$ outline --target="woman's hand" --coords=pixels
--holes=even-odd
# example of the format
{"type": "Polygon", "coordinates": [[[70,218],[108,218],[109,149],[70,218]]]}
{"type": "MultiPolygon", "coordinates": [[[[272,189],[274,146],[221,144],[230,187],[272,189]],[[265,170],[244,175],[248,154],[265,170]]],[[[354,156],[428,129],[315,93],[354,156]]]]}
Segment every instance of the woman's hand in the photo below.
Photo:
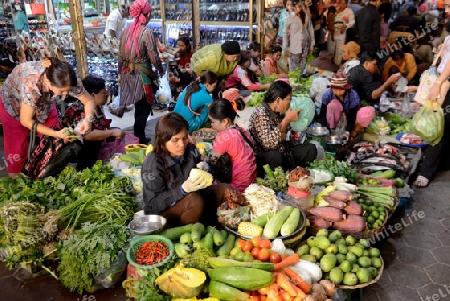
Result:
{"type": "Polygon", "coordinates": [[[87,120],[89,119],[87,118],[83,119],[80,124],[79,130],[78,130],[81,135],[83,135],[91,130],[91,122],[87,120]]]}
{"type": "Polygon", "coordinates": [[[288,49],[285,53],[285,56],[288,57],[292,54],[290,52],[288,49]]]}
{"type": "Polygon", "coordinates": [[[290,108],[289,108],[285,115],[285,117],[284,119],[290,123],[291,122],[298,120],[299,114],[301,111],[301,109],[297,110],[293,110],[290,108]]]}
{"type": "Polygon", "coordinates": [[[75,135],[67,135],[67,129],[69,128],[64,128],[58,131],[55,131],[55,133],[54,137],[57,138],[64,139],[62,140],[78,139],[79,137],[75,135]]]}
{"type": "MultiPolygon", "coordinates": [[[[437,80],[432,86],[429,92],[428,96],[428,100],[431,101],[435,101],[437,99],[440,92],[441,84],[437,80]]],[[[439,96],[442,97],[442,96],[443,95],[439,96]]],[[[445,98],[445,95],[444,96],[445,98]]]]}
{"type": "Polygon", "coordinates": [[[117,128],[118,129],[113,129],[112,132],[112,136],[116,137],[116,139],[120,139],[125,136],[125,132],[121,129],[117,128]]]}

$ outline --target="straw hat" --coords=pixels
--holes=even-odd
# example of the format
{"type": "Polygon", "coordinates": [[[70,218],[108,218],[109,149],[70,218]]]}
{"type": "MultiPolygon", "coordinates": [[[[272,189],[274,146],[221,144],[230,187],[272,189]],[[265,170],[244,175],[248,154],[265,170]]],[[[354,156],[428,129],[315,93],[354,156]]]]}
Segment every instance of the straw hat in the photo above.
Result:
{"type": "Polygon", "coordinates": [[[329,51],[325,50],[319,52],[319,57],[313,60],[310,64],[310,65],[320,69],[328,71],[335,72],[338,70],[338,66],[333,62],[333,56],[329,51]]]}

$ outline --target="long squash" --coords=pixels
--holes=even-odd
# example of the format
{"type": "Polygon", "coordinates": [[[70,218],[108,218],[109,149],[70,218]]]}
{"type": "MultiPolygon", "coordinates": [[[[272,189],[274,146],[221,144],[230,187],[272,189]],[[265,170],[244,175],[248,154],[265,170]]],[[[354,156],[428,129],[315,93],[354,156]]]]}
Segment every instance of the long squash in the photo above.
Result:
{"type": "Polygon", "coordinates": [[[223,267],[221,268],[216,268],[209,271],[208,273],[211,280],[216,281],[227,284],[233,287],[247,291],[254,291],[267,286],[275,282],[275,278],[273,273],[266,271],[258,269],[245,267],[223,267]]]}
{"type": "Polygon", "coordinates": [[[299,209],[298,208],[294,208],[290,214],[288,218],[283,224],[281,228],[280,232],[282,236],[286,236],[292,234],[298,227],[299,222],[300,220],[300,216],[301,214],[299,209]]]}
{"type": "Polygon", "coordinates": [[[280,231],[282,226],[289,216],[293,209],[293,207],[291,206],[286,206],[275,214],[273,217],[272,216],[264,227],[263,236],[268,239],[272,239],[278,236],[278,234],[280,231]]]}

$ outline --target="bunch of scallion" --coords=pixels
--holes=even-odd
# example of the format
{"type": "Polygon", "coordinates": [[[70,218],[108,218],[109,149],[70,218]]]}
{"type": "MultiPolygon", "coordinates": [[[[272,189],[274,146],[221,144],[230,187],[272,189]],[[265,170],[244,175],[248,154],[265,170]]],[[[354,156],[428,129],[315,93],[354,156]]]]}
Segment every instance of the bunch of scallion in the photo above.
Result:
{"type": "Polygon", "coordinates": [[[394,189],[389,186],[380,187],[366,186],[358,186],[356,192],[363,196],[367,197],[371,201],[380,205],[390,210],[395,209],[395,199],[396,195],[394,189]]]}

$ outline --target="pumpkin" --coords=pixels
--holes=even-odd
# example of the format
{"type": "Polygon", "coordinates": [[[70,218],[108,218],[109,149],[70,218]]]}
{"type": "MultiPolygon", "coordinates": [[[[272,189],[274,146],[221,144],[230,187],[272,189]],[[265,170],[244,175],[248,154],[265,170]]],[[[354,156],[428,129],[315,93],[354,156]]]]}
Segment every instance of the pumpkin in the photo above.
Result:
{"type": "Polygon", "coordinates": [[[178,266],[171,269],[158,277],[155,282],[161,290],[175,298],[182,298],[187,299],[199,295],[203,287],[206,277],[205,273],[197,269],[193,268],[185,268],[182,266],[178,266]]]}
{"type": "Polygon", "coordinates": [[[148,146],[145,144],[128,144],[126,145],[125,146],[125,151],[128,153],[133,152],[137,152],[141,149],[142,149],[146,150],[148,146]]]}

